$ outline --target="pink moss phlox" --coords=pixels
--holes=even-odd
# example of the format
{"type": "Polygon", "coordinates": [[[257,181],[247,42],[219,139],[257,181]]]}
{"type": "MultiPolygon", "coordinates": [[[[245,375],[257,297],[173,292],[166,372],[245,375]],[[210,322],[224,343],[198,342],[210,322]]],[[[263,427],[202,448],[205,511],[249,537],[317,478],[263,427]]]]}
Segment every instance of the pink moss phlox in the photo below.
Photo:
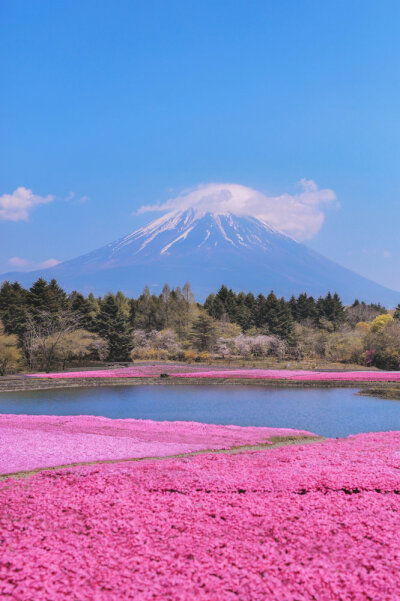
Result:
{"type": "Polygon", "coordinates": [[[285,380],[308,381],[340,381],[363,382],[374,382],[387,381],[400,382],[400,371],[391,371],[387,372],[371,371],[328,372],[316,371],[290,370],[256,369],[231,369],[227,368],[210,370],[200,366],[196,367],[190,366],[183,368],[179,365],[168,364],[164,365],[133,366],[128,368],[101,370],[32,374],[28,377],[56,379],[63,378],[67,379],[74,378],[142,378],[159,377],[161,373],[166,373],[175,378],[229,378],[285,380]]]}
{"type": "Polygon", "coordinates": [[[400,540],[399,533],[400,499],[400,432],[361,435],[319,444],[287,447],[236,455],[204,455],[181,459],[82,467],[42,473],[25,480],[0,482],[1,531],[0,592],[2,598],[23,601],[93,601],[148,601],[172,599],[176,601],[232,601],[312,601],[397,601],[400,588],[400,540]]]}
{"type": "Polygon", "coordinates": [[[194,366],[192,365],[184,366],[176,364],[156,364],[154,365],[137,365],[131,367],[100,370],[90,370],[67,372],[39,373],[26,375],[29,377],[56,379],[63,378],[67,379],[74,378],[105,378],[144,377],[158,377],[163,373],[170,374],[177,371],[184,371],[195,372],[204,370],[204,366],[194,366]]]}
{"type": "Polygon", "coordinates": [[[360,371],[338,372],[317,372],[294,370],[276,370],[246,369],[230,370],[214,370],[199,372],[193,372],[171,373],[171,377],[184,378],[232,378],[255,379],[269,379],[273,380],[280,379],[284,380],[307,381],[340,381],[363,382],[390,381],[400,381],[400,372],[372,372],[360,371]]]}
{"type": "Polygon", "coordinates": [[[149,420],[117,419],[89,416],[71,416],[65,417],[47,416],[0,415],[0,474],[31,470],[36,468],[62,465],[81,462],[172,455],[210,449],[228,448],[234,446],[258,444],[266,441],[272,436],[310,434],[303,431],[285,429],[210,425],[192,422],[157,422],[149,420]]]}

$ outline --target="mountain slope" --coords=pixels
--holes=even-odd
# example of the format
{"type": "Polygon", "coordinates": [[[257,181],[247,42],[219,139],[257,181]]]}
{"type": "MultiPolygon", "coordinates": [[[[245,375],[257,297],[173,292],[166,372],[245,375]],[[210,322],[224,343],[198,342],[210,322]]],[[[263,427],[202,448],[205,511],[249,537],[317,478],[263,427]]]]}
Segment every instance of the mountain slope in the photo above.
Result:
{"type": "Polygon", "coordinates": [[[155,293],[159,292],[166,281],[172,286],[182,285],[186,280],[190,282],[198,300],[203,300],[208,293],[217,290],[222,283],[237,290],[269,292],[272,288],[278,295],[288,296],[305,292],[317,296],[330,291],[337,291],[345,302],[351,302],[356,298],[370,302],[381,302],[393,307],[400,302],[400,292],[396,292],[372,282],[325,258],[254,217],[233,215],[229,213],[212,213],[188,209],[167,214],[117,241],[92,252],[48,269],[27,273],[6,273],[1,279],[17,280],[28,286],[40,276],[49,279],[54,277],[68,290],[77,289],[86,293],[102,294],[120,289],[130,295],[138,295],[147,283],[155,293]]]}

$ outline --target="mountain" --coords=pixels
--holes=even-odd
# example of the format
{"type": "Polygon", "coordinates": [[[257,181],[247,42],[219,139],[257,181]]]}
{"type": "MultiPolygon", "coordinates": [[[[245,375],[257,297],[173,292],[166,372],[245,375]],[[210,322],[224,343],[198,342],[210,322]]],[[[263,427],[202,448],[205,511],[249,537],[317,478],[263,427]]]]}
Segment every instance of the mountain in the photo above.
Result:
{"type": "Polygon", "coordinates": [[[215,213],[189,209],[169,213],[119,240],[92,252],[50,268],[28,273],[19,272],[4,274],[0,280],[17,280],[29,287],[39,276],[47,279],[56,278],[61,285],[69,291],[76,289],[85,293],[105,294],[109,291],[121,290],[128,295],[137,296],[147,283],[156,294],[160,292],[165,281],[174,287],[189,281],[198,300],[204,300],[208,293],[217,291],[222,283],[238,291],[269,292],[272,288],[276,294],[287,297],[305,292],[314,296],[324,295],[329,291],[337,291],[345,303],[350,303],[356,298],[369,302],[380,302],[391,308],[400,302],[400,293],[379,285],[327,259],[260,220],[250,216],[240,216],[229,213],[215,213]]]}

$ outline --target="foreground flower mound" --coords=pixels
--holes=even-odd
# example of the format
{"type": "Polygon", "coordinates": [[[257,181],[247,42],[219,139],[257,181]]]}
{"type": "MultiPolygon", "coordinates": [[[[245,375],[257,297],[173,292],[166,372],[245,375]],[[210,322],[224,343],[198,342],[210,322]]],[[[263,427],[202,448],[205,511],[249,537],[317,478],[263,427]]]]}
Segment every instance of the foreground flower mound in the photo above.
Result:
{"type": "Polygon", "coordinates": [[[348,439],[239,454],[209,454],[179,459],[81,467],[41,473],[27,479],[0,482],[0,538],[2,545],[0,564],[0,594],[2,598],[23,601],[126,601],[193,601],[266,601],[397,601],[400,588],[400,432],[360,435],[348,439]]]}
{"type": "Polygon", "coordinates": [[[211,449],[225,449],[233,446],[254,445],[267,442],[271,436],[308,436],[309,432],[289,429],[210,425],[192,422],[159,422],[148,420],[122,419],[109,419],[104,417],[86,416],[70,416],[66,417],[48,416],[0,415],[0,475],[32,470],[37,468],[64,465],[73,463],[173,455],[211,449]]]}
{"type": "Polygon", "coordinates": [[[37,378],[60,379],[91,378],[143,378],[158,377],[164,373],[174,378],[200,378],[219,379],[223,378],[246,379],[313,381],[380,382],[400,382],[400,372],[368,371],[327,372],[317,371],[291,370],[256,369],[231,369],[227,368],[207,369],[201,366],[188,366],[183,369],[181,365],[168,364],[164,365],[156,365],[136,366],[118,369],[85,371],[30,374],[28,377],[37,378]]]}

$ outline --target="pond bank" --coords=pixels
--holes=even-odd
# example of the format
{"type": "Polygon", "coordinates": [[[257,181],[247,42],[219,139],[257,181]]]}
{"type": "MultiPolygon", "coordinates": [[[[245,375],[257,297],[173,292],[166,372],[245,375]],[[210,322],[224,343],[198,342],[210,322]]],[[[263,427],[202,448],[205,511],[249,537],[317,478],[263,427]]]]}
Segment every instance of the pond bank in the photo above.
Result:
{"type": "Polygon", "coordinates": [[[299,388],[303,389],[312,388],[352,388],[359,389],[358,394],[396,400],[400,400],[400,383],[386,382],[376,382],[370,383],[346,381],[334,381],[280,380],[268,380],[260,378],[204,378],[200,377],[188,378],[134,377],[130,378],[124,377],[118,377],[59,379],[34,378],[22,376],[0,377],[0,392],[50,390],[54,389],[77,388],[91,388],[117,386],[141,386],[145,385],[176,386],[182,385],[199,386],[215,385],[260,386],[268,388],[299,388]]]}

